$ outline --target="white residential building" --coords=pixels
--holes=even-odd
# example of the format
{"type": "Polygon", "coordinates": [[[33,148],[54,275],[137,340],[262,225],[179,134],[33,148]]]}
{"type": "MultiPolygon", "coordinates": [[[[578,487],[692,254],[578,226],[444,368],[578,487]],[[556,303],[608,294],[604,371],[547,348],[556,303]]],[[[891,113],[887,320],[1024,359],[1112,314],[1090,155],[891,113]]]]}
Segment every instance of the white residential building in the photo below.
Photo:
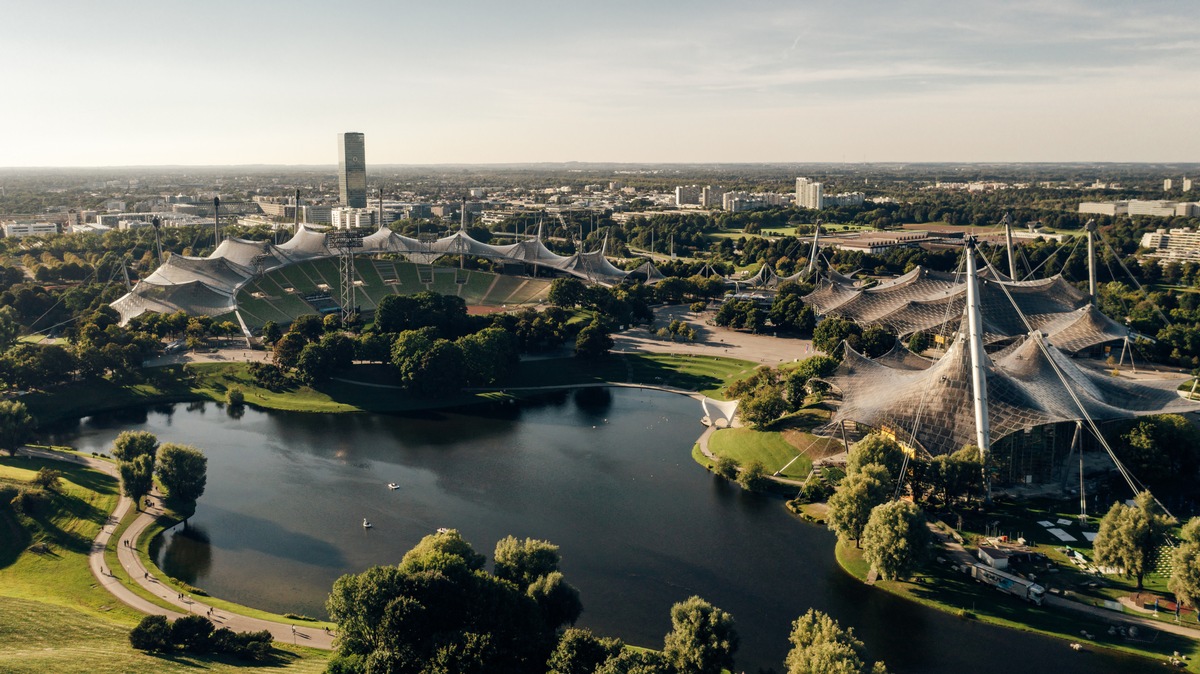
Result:
{"type": "Polygon", "coordinates": [[[677,186],[675,190],[675,206],[694,205],[700,205],[701,193],[701,188],[697,185],[689,186],[677,186]]]}
{"type": "Polygon", "coordinates": [[[726,192],[725,188],[708,185],[701,190],[700,201],[700,205],[705,208],[714,208],[721,207],[723,197],[726,192]]]}
{"type": "Polygon", "coordinates": [[[1128,202],[1124,201],[1117,201],[1113,202],[1081,202],[1078,208],[1078,212],[1082,214],[1093,214],[1113,216],[1120,215],[1124,215],[1128,213],[1128,202]]]}
{"type": "Polygon", "coordinates": [[[795,202],[798,207],[809,209],[821,209],[823,206],[823,188],[822,183],[811,180],[807,178],[801,177],[796,179],[796,191],[795,202]]]}
{"type": "Polygon", "coordinates": [[[371,209],[343,207],[331,208],[330,223],[335,229],[371,228],[376,224],[376,212],[371,209]]]}
{"type": "Polygon", "coordinates": [[[4,236],[8,238],[23,238],[29,236],[36,236],[58,234],[59,232],[58,224],[53,222],[10,222],[3,224],[3,228],[4,236]]]}
{"type": "Polygon", "coordinates": [[[1155,258],[1164,263],[1172,261],[1181,262],[1200,262],[1200,231],[1188,228],[1172,229],[1160,229],[1143,235],[1140,243],[1141,247],[1152,249],[1153,252],[1147,254],[1148,257],[1155,258]]]}

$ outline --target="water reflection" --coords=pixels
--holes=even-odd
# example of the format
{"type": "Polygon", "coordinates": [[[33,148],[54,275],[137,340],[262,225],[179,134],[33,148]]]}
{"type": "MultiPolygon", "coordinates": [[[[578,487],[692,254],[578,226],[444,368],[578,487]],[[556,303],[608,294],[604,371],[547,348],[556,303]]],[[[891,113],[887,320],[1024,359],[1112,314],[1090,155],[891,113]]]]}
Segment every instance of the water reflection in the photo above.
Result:
{"type": "Polygon", "coordinates": [[[212,558],[211,541],[204,527],[190,524],[186,527],[178,525],[153,541],[150,552],[159,566],[169,575],[191,585],[196,585],[200,578],[208,577],[212,566],[212,558]]]}

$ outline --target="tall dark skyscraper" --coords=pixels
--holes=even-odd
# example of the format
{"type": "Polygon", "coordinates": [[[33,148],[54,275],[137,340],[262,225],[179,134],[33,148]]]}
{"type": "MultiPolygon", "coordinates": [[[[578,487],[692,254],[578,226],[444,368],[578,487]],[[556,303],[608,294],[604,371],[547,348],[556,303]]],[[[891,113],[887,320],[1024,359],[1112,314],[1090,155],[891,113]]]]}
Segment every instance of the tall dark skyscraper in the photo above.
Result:
{"type": "Polygon", "coordinates": [[[365,149],[365,139],[363,133],[349,132],[339,134],[339,180],[340,200],[343,205],[355,208],[367,208],[365,149]]]}

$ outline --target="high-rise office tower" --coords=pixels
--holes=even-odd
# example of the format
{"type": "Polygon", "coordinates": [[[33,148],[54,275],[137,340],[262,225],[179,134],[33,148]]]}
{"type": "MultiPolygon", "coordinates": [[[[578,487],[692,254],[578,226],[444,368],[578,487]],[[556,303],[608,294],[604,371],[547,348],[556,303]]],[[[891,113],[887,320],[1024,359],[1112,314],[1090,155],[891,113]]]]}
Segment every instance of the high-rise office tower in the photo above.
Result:
{"type": "Polygon", "coordinates": [[[367,208],[365,149],[365,139],[363,133],[349,132],[339,134],[339,170],[338,175],[340,195],[340,200],[343,205],[354,208],[367,208]]]}

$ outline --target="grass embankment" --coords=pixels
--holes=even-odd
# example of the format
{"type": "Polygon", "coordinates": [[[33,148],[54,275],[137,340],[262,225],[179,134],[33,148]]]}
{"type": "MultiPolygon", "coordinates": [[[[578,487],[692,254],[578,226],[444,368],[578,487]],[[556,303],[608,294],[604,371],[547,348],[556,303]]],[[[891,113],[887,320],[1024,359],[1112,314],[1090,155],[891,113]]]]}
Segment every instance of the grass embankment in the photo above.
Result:
{"type": "MultiPolygon", "coordinates": [[[[1120,651],[1163,661],[1177,651],[1188,656],[1188,672],[1200,672],[1200,664],[1196,659],[1200,654],[1200,642],[1163,632],[1153,635],[1153,642],[1136,641],[1108,634],[1109,621],[1067,609],[1039,607],[1000,592],[950,568],[949,564],[931,564],[911,581],[876,581],[875,587],[910,600],[962,617],[1019,630],[1038,633],[1071,641],[1120,651]],[[1082,637],[1085,630],[1092,638],[1082,637]]],[[[870,566],[862,559],[862,551],[851,544],[839,542],[835,549],[838,564],[848,573],[865,582],[870,566]]]]}
{"type": "Polygon", "coordinates": [[[315,650],[281,646],[274,662],[261,666],[248,666],[237,661],[185,656],[154,657],[130,648],[127,633],[142,615],[122,604],[97,584],[88,567],[87,557],[93,540],[107,521],[118,500],[117,481],[104,474],[70,463],[24,457],[0,457],[0,480],[12,483],[27,483],[42,466],[62,471],[63,477],[59,493],[32,515],[18,514],[6,506],[0,509],[0,635],[0,669],[6,672],[181,672],[202,669],[209,671],[255,673],[272,671],[319,672],[325,667],[327,655],[315,650]],[[30,549],[35,544],[45,544],[46,552],[35,552],[30,549]]]}
{"type": "Polygon", "coordinates": [[[273,661],[258,665],[250,665],[234,659],[220,659],[179,654],[153,656],[130,648],[128,640],[129,625],[97,618],[84,612],[24,599],[0,598],[0,633],[5,637],[0,642],[0,670],[14,674],[112,674],[133,672],[160,673],[205,671],[214,673],[263,674],[274,672],[302,674],[323,672],[328,660],[309,650],[278,646],[273,661]]]}
{"type": "MultiPolygon", "coordinates": [[[[810,431],[828,420],[828,411],[816,408],[806,408],[775,422],[766,430],[754,430],[747,428],[728,428],[715,431],[709,441],[709,451],[718,456],[725,456],[735,459],[742,466],[753,460],[761,461],[769,474],[780,470],[779,477],[803,481],[811,471],[814,460],[840,451],[841,445],[837,440],[813,435],[810,431]]],[[[706,456],[702,465],[708,465],[706,456]]]]}
{"type": "MultiPolygon", "coordinates": [[[[323,413],[364,412],[391,412],[460,406],[481,402],[491,397],[485,394],[463,394],[437,399],[412,395],[398,388],[389,368],[376,365],[358,365],[339,375],[339,379],[313,387],[298,385],[278,392],[256,385],[245,363],[201,363],[142,369],[140,381],[125,384],[102,378],[73,382],[49,391],[32,393],[21,398],[41,423],[78,418],[99,412],[152,404],[207,400],[223,402],[229,389],[241,388],[248,404],[270,409],[323,413]]],[[[655,385],[692,390],[718,397],[729,383],[752,372],[756,363],[720,357],[656,354],[615,354],[596,361],[565,358],[522,362],[509,386],[568,386],[586,383],[616,382],[655,385]]]]}
{"type": "Polygon", "coordinates": [[[749,375],[759,366],[754,362],[721,357],[675,354],[612,354],[595,362],[573,358],[560,358],[522,362],[517,374],[506,386],[511,388],[565,386],[589,383],[616,382],[660,386],[698,392],[717,399],[725,399],[723,391],[732,382],[749,375]]]}

